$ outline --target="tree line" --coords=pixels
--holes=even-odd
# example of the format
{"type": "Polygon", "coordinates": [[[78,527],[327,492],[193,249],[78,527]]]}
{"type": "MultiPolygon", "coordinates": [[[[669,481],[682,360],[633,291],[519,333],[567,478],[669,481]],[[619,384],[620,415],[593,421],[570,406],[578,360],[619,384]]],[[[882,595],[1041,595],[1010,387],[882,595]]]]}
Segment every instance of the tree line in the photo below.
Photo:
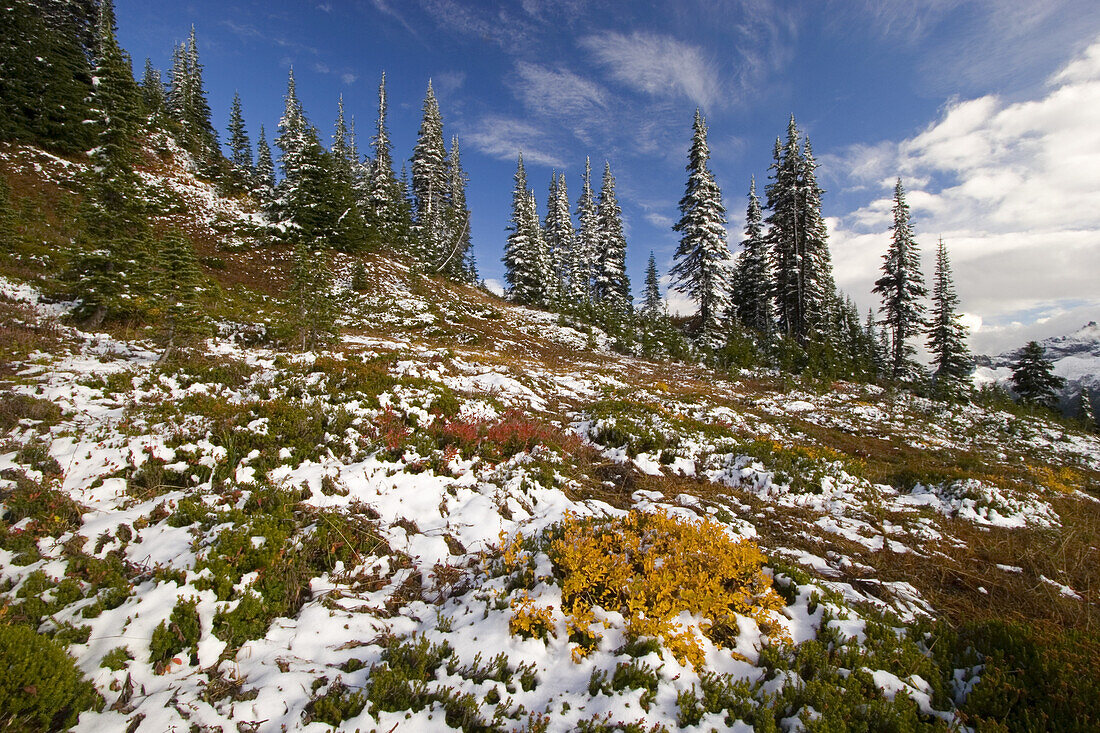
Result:
{"type": "Polygon", "coordinates": [[[946,246],[939,242],[929,310],[919,254],[900,178],[894,196],[892,235],[874,291],[882,297],[881,307],[862,321],[852,299],[838,291],[834,281],[816,162],[809,138],[800,131],[792,114],[785,139],[777,138],[762,202],[753,177],[750,181],[744,236],[736,257],[728,243],[726,210],[720,189],[710,168],[706,121],[696,109],[688,155],[687,180],[674,230],[681,236],[668,274],[673,288],[698,304],[695,316],[675,322],[664,307],[655,259],[650,253],[642,302],[635,313],[624,268],[626,247],[620,208],[614,198],[614,179],[607,163],[598,204],[592,198],[590,165],[586,162],[582,192],[571,218],[564,175],[553,173],[544,219],[540,223],[534,195],[528,188],[521,154],[517,167],[511,219],[504,257],[510,299],[579,316],[608,329],[623,349],[694,356],[729,366],[766,366],[823,377],[883,381],[927,389],[954,399],[967,393],[971,362],[946,246]],[[916,362],[914,340],[923,335],[933,360],[929,371],[916,362]]]}

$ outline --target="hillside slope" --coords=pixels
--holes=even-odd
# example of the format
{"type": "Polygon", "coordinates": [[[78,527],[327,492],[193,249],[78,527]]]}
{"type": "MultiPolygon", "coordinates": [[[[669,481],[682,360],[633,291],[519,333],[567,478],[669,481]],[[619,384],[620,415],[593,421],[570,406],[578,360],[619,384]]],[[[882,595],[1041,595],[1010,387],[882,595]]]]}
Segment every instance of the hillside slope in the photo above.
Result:
{"type": "MultiPolygon", "coordinates": [[[[0,371],[0,618],[29,625],[66,647],[103,701],[80,715],[76,729],[367,730],[669,730],[843,728],[872,723],[906,730],[1034,720],[1055,724],[1065,699],[1096,696],[1096,588],[1100,586],[1100,439],[1032,417],[938,403],[865,385],[801,383],[774,372],[724,372],[615,355],[600,332],[413,271],[407,263],[377,254],[337,259],[342,336],[322,354],[279,347],[280,287],[288,268],[285,247],[216,249],[216,231],[203,253],[207,273],[219,281],[218,334],[195,352],[158,365],[158,347],[143,330],[86,334],[66,320],[71,305],[42,297],[54,263],[8,258],[0,283],[0,325],[6,345],[0,371]],[[367,271],[370,287],[353,292],[351,272],[367,271]]],[[[194,201],[178,215],[201,223],[209,210],[194,201]]],[[[1088,730],[1098,708],[1082,705],[1075,719],[1088,730]]]]}

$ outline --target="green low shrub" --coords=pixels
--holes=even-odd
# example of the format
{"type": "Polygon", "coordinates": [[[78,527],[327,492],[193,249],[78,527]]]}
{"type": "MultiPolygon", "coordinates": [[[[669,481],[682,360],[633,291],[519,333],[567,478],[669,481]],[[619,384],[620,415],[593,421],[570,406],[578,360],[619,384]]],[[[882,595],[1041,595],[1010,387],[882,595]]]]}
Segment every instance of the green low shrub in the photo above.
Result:
{"type": "Polygon", "coordinates": [[[102,700],[60,644],[24,625],[0,625],[0,729],[13,730],[63,730],[75,724],[81,711],[102,708],[102,700]]]}

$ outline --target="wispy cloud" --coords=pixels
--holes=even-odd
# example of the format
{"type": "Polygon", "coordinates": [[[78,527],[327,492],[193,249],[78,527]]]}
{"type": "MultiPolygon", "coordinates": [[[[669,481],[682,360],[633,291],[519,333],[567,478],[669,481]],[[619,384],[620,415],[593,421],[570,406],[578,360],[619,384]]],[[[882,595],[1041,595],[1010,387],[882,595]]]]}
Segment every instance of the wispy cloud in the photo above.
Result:
{"type": "Polygon", "coordinates": [[[471,129],[464,133],[463,140],[468,141],[478,150],[483,153],[499,159],[515,160],[518,153],[522,153],[526,162],[562,169],[566,168],[566,163],[555,153],[550,151],[554,148],[545,132],[527,121],[503,116],[491,115],[483,118],[471,129]]]}
{"type": "Polygon", "coordinates": [[[915,136],[900,142],[857,147],[849,151],[852,180],[880,189],[881,197],[829,224],[833,226],[838,282],[857,296],[870,290],[888,235],[891,205],[889,184],[897,174],[911,184],[908,199],[929,266],[934,239],[942,235],[950,249],[964,309],[979,315],[985,323],[997,325],[1038,309],[1054,311],[1070,302],[1094,314],[1100,313],[1100,299],[1095,274],[1100,271],[1100,139],[1100,41],[1051,77],[1044,91],[1034,99],[1011,103],[995,95],[950,103],[940,119],[915,136]]]}
{"type": "Polygon", "coordinates": [[[400,12],[393,8],[388,0],[371,0],[372,6],[380,13],[394,20],[413,36],[419,36],[414,28],[404,17],[400,12]]]}
{"type": "Polygon", "coordinates": [[[721,88],[717,67],[700,48],[677,40],[671,37],[652,33],[634,32],[629,35],[611,31],[583,37],[578,42],[599,64],[606,68],[613,79],[635,90],[654,96],[662,96],[670,92],[674,96],[683,97],[701,106],[706,106],[718,100],[721,88]]]}
{"type": "Polygon", "coordinates": [[[525,12],[514,13],[506,5],[493,8],[481,7],[455,0],[420,0],[420,4],[427,15],[441,29],[493,43],[510,52],[519,51],[528,47],[535,33],[535,27],[525,12]]]}
{"type": "Polygon", "coordinates": [[[597,83],[562,68],[555,69],[520,60],[515,67],[515,74],[511,86],[515,95],[532,115],[556,120],[568,127],[573,134],[584,143],[591,144],[595,135],[604,131],[609,125],[608,114],[611,96],[597,83]]]}

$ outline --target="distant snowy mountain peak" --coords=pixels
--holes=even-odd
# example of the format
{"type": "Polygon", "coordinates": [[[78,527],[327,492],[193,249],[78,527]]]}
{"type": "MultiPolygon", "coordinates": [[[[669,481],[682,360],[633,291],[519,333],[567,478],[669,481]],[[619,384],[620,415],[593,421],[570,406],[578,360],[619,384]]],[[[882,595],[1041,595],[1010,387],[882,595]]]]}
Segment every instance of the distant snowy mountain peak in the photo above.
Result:
{"type": "MultiPolygon", "coordinates": [[[[1066,379],[1066,386],[1059,396],[1059,404],[1064,414],[1071,415],[1076,414],[1079,393],[1082,388],[1088,389],[1095,406],[1100,400],[1100,325],[1095,321],[1091,321],[1070,334],[1048,338],[1039,342],[1043,349],[1045,357],[1053,363],[1055,374],[1066,379]]],[[[975,384],[999,383],[1008,387],[1013,364],[1018,360],[1020,348],[992,356],[978,356],[974,379],[975,384]]]]}

